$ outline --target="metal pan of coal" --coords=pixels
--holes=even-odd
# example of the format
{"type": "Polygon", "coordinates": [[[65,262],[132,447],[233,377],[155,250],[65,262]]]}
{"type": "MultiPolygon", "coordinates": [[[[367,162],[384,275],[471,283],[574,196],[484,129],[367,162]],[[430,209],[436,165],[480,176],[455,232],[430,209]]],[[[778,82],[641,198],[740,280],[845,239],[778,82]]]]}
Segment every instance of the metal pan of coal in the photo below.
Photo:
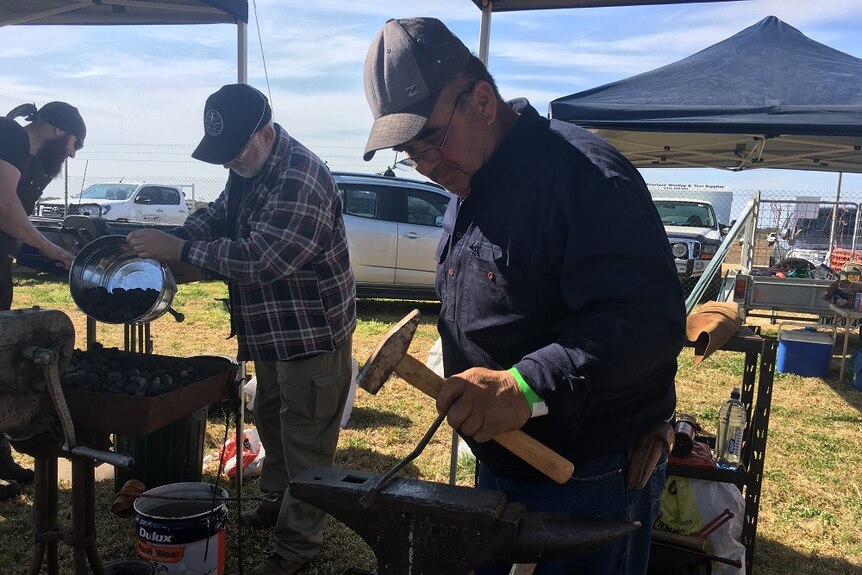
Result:
{"type": "Polygon", "coordinates": [[[176,284],[172,274],[165,264],[153,259],[141,258],[134,253],[122,235],[110,235],[100,237],[86,245],[76,256],[70,268],[69,284],[72,297],[77,306],[88,316],[100,322],[116,324],[129,324],[144,323],[156,319],[168,311],[176,291],[176,284]]]}
{"type": "Polygon", "coordinates": [[[222,358],[196,357],[187,358],[134,353],[96,345],[86,351],[74,350],[68,367],[59,379],[76,428],[89,431],[139,435],[147,434],[193,412],[230,396],[237,367],[234,362],[222,358]]]}

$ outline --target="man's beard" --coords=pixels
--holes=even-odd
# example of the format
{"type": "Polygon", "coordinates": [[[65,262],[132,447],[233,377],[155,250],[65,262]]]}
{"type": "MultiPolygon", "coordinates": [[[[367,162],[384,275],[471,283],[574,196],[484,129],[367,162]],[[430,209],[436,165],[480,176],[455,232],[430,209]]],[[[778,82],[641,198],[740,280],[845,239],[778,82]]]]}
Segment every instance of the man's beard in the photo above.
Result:
{"type": "Polygon", "coordinates": [[[41,165],[41,168],[45,176],[52,179],[60,174],[67,156],[69,134],[65,134],[45,142],[39,152],[35,155],[41,165]]]}
{"type": "Polygon", "coordinates": [[[30,155],[17,185],[17,194],[27,214],[32,214],[35,208],[35,204],[41,196],[42,192],[54,177],[59,174],[67,157],[68,135],[62,135],[47,141],[36,155],[30,155]]]}
{"type": "Polygon", "coordinates": [[[44,173],[41,160],[37,157],[31,155],[28,160],[22,173],[17,186],[17,194],[28,216],[33,213],[35,206],[43,191],[52,179],[44,173]]]}

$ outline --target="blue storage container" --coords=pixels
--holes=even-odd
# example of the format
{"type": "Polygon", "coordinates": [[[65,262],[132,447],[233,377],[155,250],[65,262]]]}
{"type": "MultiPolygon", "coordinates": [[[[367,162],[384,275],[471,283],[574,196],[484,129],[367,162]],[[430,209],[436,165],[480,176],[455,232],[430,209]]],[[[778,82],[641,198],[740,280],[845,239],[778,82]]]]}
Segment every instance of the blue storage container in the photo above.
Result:
{"type": "Polygon", "coordinates": [[[833,339],[831,334],[819,332],[812,328],[806,328],[790,331],[780,332],[779,337],[776,365],[777,371],[781,373],[789,373],[807,377],[826,377],[829,369],[833,347],[833,339]]]}

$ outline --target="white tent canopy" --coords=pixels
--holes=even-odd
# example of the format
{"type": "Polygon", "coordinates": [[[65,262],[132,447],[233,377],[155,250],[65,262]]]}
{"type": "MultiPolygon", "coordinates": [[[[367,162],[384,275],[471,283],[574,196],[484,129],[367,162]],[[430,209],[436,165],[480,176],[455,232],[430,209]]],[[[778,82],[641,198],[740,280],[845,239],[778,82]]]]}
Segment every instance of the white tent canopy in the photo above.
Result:
{"type": "Polygon", "coordinates": [[[237,81],[243,83],[247,81],[247,35],[248,5],[247,0],[25,0],[0,0],[0,27],[15,25],[146,25],[231,23],[237,25],[237,81]]]}
{"type": "Polygon", "coordinates": [[[488,66],[491,18],[492,12],[505,12],[544,9],[582,8],[597,7],[616,7],[640,5],[656,5],[706,3],[734,1],[740,0],[471,0],[482,12],[482,16],[480,33],[479,58],[488,66]]]}

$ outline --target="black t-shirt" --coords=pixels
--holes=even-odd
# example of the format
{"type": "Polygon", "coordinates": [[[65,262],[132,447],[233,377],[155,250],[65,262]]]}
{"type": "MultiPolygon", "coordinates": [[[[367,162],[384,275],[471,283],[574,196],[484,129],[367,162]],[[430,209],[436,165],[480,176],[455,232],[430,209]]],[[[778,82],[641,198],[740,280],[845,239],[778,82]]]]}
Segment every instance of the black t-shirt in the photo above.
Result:
{"type": "Polygon", "coordinates": [[[23,127],[14,120],[4,117],[0,117],[0,160],[4,160],[9,163],[23,173],[25,165],[29,157],[30,146],[29,143],[29,138],[23,127]]]}

